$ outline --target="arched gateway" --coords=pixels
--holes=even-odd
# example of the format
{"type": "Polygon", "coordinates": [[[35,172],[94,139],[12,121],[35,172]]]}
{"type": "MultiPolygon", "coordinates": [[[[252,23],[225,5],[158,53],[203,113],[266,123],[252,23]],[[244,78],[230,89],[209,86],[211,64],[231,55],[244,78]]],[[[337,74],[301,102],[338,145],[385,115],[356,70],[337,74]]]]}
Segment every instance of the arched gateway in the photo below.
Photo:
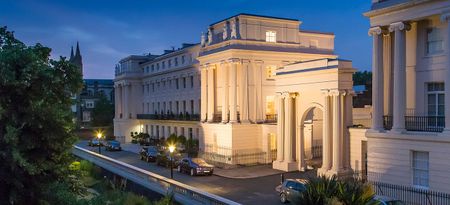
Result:
{"type": "Polygon", "coordinates": [[[320,59],[292,64],[281,68],[276,71],[276,84],[278,116],[277,125],[277,159],[273,163],[273,168],[286,171],[303,170],[316,166],[320,175],[339,175],[350,171],[349,148],[349,135],[347,127],[351,125],[352,119],[352,88],[353,84],[352,75],[355,70],[350,61],[335,59],[320,59]],[[322,158],[321,162],[314,164],[314,158],[322,158]]]}

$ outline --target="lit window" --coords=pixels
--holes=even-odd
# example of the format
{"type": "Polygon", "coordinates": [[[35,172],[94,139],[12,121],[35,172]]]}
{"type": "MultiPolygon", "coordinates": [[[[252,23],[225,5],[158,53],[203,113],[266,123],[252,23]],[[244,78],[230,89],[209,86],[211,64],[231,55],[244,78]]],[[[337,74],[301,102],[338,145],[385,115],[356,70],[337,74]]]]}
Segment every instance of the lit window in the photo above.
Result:
{"type": "Polygon", "coordinates": [[[275,101],[274,96],[266,96],[266,115],[274,115],[275,113],[275,101]]]}
{"type": "Polygon", "coordinates": [[[429,154],[430,153],[426,152],[413,151],[412,156],[412,161],[413,181],[413,185],[423,187],[429,187],[429,154]]]}
{"type": "Polygon", "coordinates": [[[266,31],[266,42],[276,42],[276,32],[274,31],[266,31]]]}
{"type": "Polygon", "coordinates": [[[442,53],[443,51],[443,38],[442,34],[441,29],[435,28],[428,28],[427,31],[427,54],[435,54],[442,53]]]}

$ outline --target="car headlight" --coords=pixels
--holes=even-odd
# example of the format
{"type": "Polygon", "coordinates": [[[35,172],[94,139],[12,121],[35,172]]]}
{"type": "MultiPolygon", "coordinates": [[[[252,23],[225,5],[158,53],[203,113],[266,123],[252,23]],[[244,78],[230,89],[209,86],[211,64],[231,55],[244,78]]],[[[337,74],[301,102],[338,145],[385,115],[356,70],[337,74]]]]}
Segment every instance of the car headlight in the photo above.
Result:
{"type": "Polygon", "coordinates": [[[196,169],[197,171],[201,171],[202,170],[201,167],[197,167],[196,169]]]}

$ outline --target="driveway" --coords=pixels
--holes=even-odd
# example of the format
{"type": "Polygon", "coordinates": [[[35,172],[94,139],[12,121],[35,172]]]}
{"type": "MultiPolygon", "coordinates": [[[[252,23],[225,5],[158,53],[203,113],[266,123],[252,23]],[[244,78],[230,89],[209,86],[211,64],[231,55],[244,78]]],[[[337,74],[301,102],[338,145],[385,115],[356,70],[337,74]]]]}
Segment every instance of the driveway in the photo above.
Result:
{"type": "MultiPolygon", "coordinates": [[[[186,174],[178,173],[174,168],[174,180],[178,181],[203,190],[232,200],[244,204],[280,204],[278,195],[275,191],[275,187],[280,184],[280,176],[276,175],[247,179],[234,179],[226,178],[214,175],[212,176],[198,176],[192,177],[186,174]]],[[[155,173],[166,177],[170,177],[170,169],[158,166],[154,163],[148,163],[140,160],[139,155],[134,153],[125,151],[113,152],[109,152],[102,149],[102,154],[109,157],[155,173]]],[[[295,172],[285,173],[285,178],[305,178],[309,176],[315,175],[315,172],[310,171],[305,173],[301,172],[295,172]]],[[[77,144],[79,146],[93,151],[98,152],[98,147],[88,147],[86,141],[82,141],[77,144]]]]}

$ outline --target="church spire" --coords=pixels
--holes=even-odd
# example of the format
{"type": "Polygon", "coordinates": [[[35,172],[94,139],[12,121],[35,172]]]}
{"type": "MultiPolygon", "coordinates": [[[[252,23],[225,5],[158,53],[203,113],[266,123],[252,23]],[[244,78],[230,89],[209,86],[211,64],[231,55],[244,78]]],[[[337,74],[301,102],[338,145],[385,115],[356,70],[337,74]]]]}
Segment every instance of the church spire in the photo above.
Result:
{"type": "Polygon", "coordinates": [[[81,56],[79,47],[79,43],[77,40],[76,52],[75,56],[80,56],[81,59],[81,56]]]}
{"type": "Polygon", "coordinates": [[[72,61],[74,57],[73,45],[71,48],[71,52],[69,61],[72,61]]]}

